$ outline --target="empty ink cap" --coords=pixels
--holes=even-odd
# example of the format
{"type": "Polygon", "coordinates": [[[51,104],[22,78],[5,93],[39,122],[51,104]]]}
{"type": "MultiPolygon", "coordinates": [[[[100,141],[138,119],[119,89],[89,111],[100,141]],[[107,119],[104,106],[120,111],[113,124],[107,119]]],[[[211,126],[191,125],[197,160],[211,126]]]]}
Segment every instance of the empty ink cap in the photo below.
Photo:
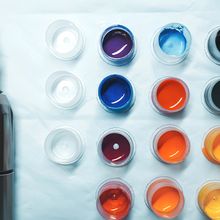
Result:
{"type": "Polygon", "coordinates": [[[167,77],[156,82],[153,87],[151,96],[152,100],[152,102],[157,111],[166,114],[174,113],[182,111],[186,106],[188,102],[189,98],[189,90],[187,86],[184,81],[180,80],[181,79],[171,77],[171,78],[167,77]]]}
{"type": "Polygon", "coordinates": [[[54,162],[59,164],[66,165],[75,163],[82,157],[84,150],[82,140],[78,132],[77,132],[71,128],[67,127],[63,127],[54,130],[50,132],[45,141],[45,150],[46,154],[50,160],[54,162]]]}
{"type": "Polygon", "coordinates": [[[191,44],[191,35],[189,31],[184,25],[176,23],[172,23],[163,27],[158,31],[156,33],[154,37],[153,44],[153,50],[156,57],[160,62],[167,64],[177,64],[183,61],[187,56],[189,52],[191,44]]]}
{"type": "Polygon", "coordinates": [[[78,77],[71,73],[64,71],[57,71],[49,76],[46,83],[46,91],[47,95],[52,103],[58,107],[66,109],[72,109],[80,105],[83,99],[85,94],[84,87],[81,81],[78,77]]]}
{"type": "Polygon", "coordinates": [[[211,219],[215,220],[220,219],[220,181],[218,181],[212,180],[214,181],[209,181],[202,185],[202,186],[199,190],[197,199],[200,210],[210,219],[211,219]]]}
{"type": "Polygon", "coordinates": [[[128,111],[133,105],[135,100],[135,96],[133,87],[129,80],[124,77],[120,75],[114,74],[115,75],[110,75],[103,79],[100,84],[98,90],[98,98],[100,102],[100,103],[104,108],[104,109],[108,111],[117,113],[124,112],[128,111]]]}
{"type": "Polygon", "coordinates": [[[207,39],[206,38],[205,50],[208,57],[211,61],[219,65],[220,65],[220,26],[219,26],[209,32],[207,39]]]}
{"type": "Polygon", "coordinates": [[[204,92],[204,97],[203,95],[204,101],[204,103],[207,110],[214,114],[220,114],[220,78],[218,77],[215,78],[209,81],[206,85],[204,92]]]}
{"type": "Polygon", "coordinates": [[[81,53],[83,49],[84,44],[84,40],[81,32],[76,25],[71,22],[67,20],[58,20],[49,25],[49,26],[46,32],[46,42],[49,49],[53,55],[60,59],[65,60],[71,60],[77,58],[81,53]]]}
{"type": "Polygon", "coordinates": [[[132,33],[127,27],[120,25],[113,25],[105,30],[102,35],[100,40],[100,44],[99,48],[100,54],[104,61],[105,61],[110,64],[119,66],[128,64],[134,58],[136,51],[136,45],[134,37],[132,33]]]}
{"type": "Polygon", "coordinates": [[[171,178],[165,177],[158,177],[149,183],[146,190],[145,195],[145,199],[146,205],[150,208],[152,212],[158,216],[158,217],[168,219],[172,219],[180,215],[181,212],[184,206],[184,197],[181,186],[179,185],[177,181],[171,178]]]}
{"type": "Polygon", "coordinates": [[[153,140],[153,153],[156,157],[156,158],[165,163],[170,164],[177,164],[183,162],[186,158],[189,152],[190,148],[190,143],[188,138],[184,131],[175,126],[171,126],[169,125],[158,129],[155,134],[153,140]]]}
{"type": "Polygon", "coordinates": [[[206,158],[211,162],[218,164],[220,164],[220,127],[217,127],[213,128],[206,134],[203,145],[203,153],[206,158]]]}
{"type": "Polygon", "coordinates": [[[114,166],[121,166],[125,165],[129,163],[133,157],[135,152],[135,145],[133,139],[130,134],[126,131],[122,129],[117,128],[113,128],[104,132],[99,140],[98,145],[98,153],[100,157],[107,165],[114,166]]]}
{"type": "Polygon", "coordinates": [[[96,197],[96,203],[97,209],[100,214],[104,219],[109,220],[122,220],[126,218],[129,214],[133,204],[133,192],[131,187],[126,183],[120,179],[110,179],[108,180],[107,180],[99,186],[96,197]]]}

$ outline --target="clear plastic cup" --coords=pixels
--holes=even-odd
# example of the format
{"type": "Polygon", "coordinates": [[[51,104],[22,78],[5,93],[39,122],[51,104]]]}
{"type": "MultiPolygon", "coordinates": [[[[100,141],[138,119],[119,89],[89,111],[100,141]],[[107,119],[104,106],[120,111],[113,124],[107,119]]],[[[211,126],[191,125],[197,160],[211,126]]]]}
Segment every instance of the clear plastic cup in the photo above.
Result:
{"type": "Polygon", "coordinates": [[[108,27],[102,34],[99,44],[99,50],[101,58],[106,62],[112,65],[120,66],[125,65],[131,62],[134,57],[136,53],[136,42],[133,33],[126,27],[122,25],[115,25],[108,27]]]}
{"type": "Polygon", "coordinates": [[[131,187],[125,182],[120,179],[109,179],[102,183],[98,188],[96,196],[96,203],[97,209],[100,214],[104,219],[109,220],[121,220],[126,218],[129,214],[133,205],[133,191],[131,187]]]}
{"type": "Polygon", "coordinates": [[[197,200],[198,207],[204,215],[210,219],[220,219],[220,181],[218,180],[212,180],[214,181],[209,181],[203,184],[198,191],[197,200]]]}
{"type": "Polygon", "coordinates": [[[100,138],[98,142],[98,154],[99,156],[103,162],[110,166],[117,167],[126,165],[133,159],[135,152],[135,144],[133,139],[130,134],[126,131],[122,129],[118,128],[111,128],[103,133],[100,138]]]}
{"type": "Polygon", "coordinates": [[[184,131],[177,127],[172,125],[168,125],[158,128],[154,134],[152,145],[152,152],[155,157],[160,161],[169,164],[176,164],[181,163],[185,160],[188,155],[190,151],[190,142],[188,137],[184,131]]]}
{"type": "Polygon", "coordinates": [[[49,25],[49,26],[46,32],[46,42],[49,49],[52,54],[59,59],[64,60],[71,60],[77,58],[81,53],[84,47],[84,40],[81,32],[77,26],[70,21],[66,20],[56,20],[56,21],[49,25]]]}
{"type": "Polygon", "coordinates": [[[202,149],[203,153],[206,158],[207,159],[211,162],[216,164],[220,164],[220,127],[213,127],[215,128],[211,128],[205,136],[203,143],[202,149]]]}
{"type": "Polygon", "coordinates": [[[152,90],[151,95],[151,99],[154,109],[158,112],[162,114],[170,114],[177,113],[183,110],[184,110],[188,103],[190,94],[189,89],[185,82],[182,80],[178,78],[172,77],[167,77],[159,80],[154,84],[152,90]]]}
{"type": "Polygon", "coordinates": [[[53,130],[50,132],[45,141],[45,150],[46,154],[50,160],[54,162],[62,165],[66,165],[73,164],[79,161],[83,154],[84,153],[84,149],[83,142],[78,132],[69,127],[62,127],[53,130]]]}
{"type": "Polygon", "coordinates": [[[207,39],[206,37],[205,47],[205,51],[208,58],[213,62],[218,65],[220,65],[220,26],[217,27],[211,30],[208,34],[207,39]]]}
{"type": "Polygon", "coordinates": [[[190,50],[191,44],[191,36],[190,32],[184,25],[177,23],[171,23],[164,26],[158,30],[154,36],[152,47],[153,49],[153,53],[158,61],[162,62],[162,63],[170,65],[174,65],[179,63],[183,61],[188,55],[190,50]]]}
{"type": "Polygon", "coordinates": [[[168,219],[172,219],[180,215],[181,212],[184,206],[185,201],[182,189],[178,182],[175,180],[171,178],[167,177],[158,177],[151,181],[148,185],[145,192],[145,203],[154,214],[161,218],[168,219]]]}
{"type": "Polygon", "coordinates": [[[211,113],[218,115],[220,114],[220,77],[216,77],[212,79],[206,84],[205,89],[203,95],[203,103],[205,108],[211,113]]]}
{"type": "Polygon", "coordinates": [[[71,73],[64,71],[57,71],[49,76],[46,83],[46,93],[52,103],[57,107],[65,109],[72,109],[78,107],[82,102],[84,98],[85,94],[85,90],[83,85],[80,79],[75,75],[71,73]]]}

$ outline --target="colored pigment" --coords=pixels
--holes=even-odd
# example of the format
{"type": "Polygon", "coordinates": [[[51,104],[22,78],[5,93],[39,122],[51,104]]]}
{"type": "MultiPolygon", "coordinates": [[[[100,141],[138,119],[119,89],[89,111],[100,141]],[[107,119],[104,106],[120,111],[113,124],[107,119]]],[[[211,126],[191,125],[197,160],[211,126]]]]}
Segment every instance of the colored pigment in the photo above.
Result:
{"type": "Polygon", "coordinates": [[[212,182],[214,183],[209,183],[206,185],[200,190],[198,199],[199,205],[200,207],[207,216],[211,219],[215,220],[220,219],[220,187],[218,183],[212,182]]]}
{"type": "Polygon", "coordinates": [[[186,39],[182,31],[182,30],[170,28],[166,28],[160,33],[159,38],[159,45],[163,52],[169,55],[178,56],[182,55],[186,49],[186,45],[187,45],[186,39]]]}
{"type": "Polygon", "coordinates": [[[208,134],[205,139],[204,144],[203,152],[207,159],[211,161],[211,162],[218,163],[219,165],[220,161],[220,128],[216,128],[212,130],[208,133],[208,134]]]}
{"type": "Polygon", "coordinates": [[[179,205],[180,201],[180,195],[177,189],[176,189],[172,187],[162,187],[155,192],[152,199],[152,208],[160,215],[162,215],[159,217],[163,217],[163,215],[169,214],[175,211],[179,205]]]}
{"type": "Polygon", "coordinates": [[[177,111],[182,109],[185,107],[187,100],[187,93],[186,89],[183,84],[183,83],[176,79],[166,79],[158,86],[156,95],[159,105],[164,109],[170,111],[177,111]]]}
{"type": "Polygon", "coordinates": [[[158,141],[157,146],[157,153],[160,159],[168,163],[176,163],[181,162],[184,160],[187,153],[187,144],[184,135],[180,132],[176,131],[172,130],[174,131],[168,131],[162,135],[161,136],[158,141]]]}
{"type": "Polygon", "coordinates": [[[129,54],[133,46],[133,42],[131,37],[125,30],[119,29],[115,29],[113,30],[112,30],[106,34],[103,40],[102,45],[104,52],[109,56],[113,58],[122,58],[129,54]]]}
{"type": "Polygon", "coordinates": [[[114,219],[118,220],[121,219],[125,218],[129,213],[131,206],[131,201],[128,195],[123,189],[119,188],[111,188],[113,189],[108,189],[102,192],[100,196],[99,195],[99,200],[102,208],[105,213],[114,219]]]}
{"type": "Polygon", "coordinates": [[[110,161],[115,164],[124,162],[130,155],[131,151],[131,147],[129,142],[127,139],[127,138],[120,134],[117,133],[113,133],[108,135],[103,139],[101,149],[104,156],[108,161],[110,161]]]}
{"type": "Polygon", "coordinates": [[[216,39],[215,40],[216,46],[220,53],[220,32],[219,30],[216,36],[216,39]]]}
{"type": "Polygon", "coordinates": [[[211,93],[212,100],[216,107],[220,109],[220,81],[218,81],[214,86],[211,93]]]}
{"type": "Polygon", "coordinates": [[[99,87],[99,97],[102,104],[108,109],[114,111],[126,111],[132,106],[133,98],[133,90],[132,86],[128,80],[124,77],[119,75],[111,75],[107,77],[101,82],[101,83],[99,87]]]}

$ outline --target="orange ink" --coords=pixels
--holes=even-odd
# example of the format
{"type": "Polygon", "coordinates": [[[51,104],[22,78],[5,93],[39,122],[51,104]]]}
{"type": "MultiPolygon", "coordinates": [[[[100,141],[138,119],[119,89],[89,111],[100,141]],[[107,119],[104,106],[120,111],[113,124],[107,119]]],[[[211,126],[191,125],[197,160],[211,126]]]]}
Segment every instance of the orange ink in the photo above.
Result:
{"type": "Polygon", "coordinates": [[[189,152],[190,144],[188,138],[184,132],[179,129],[175,127],[164,127],[157,133],[155,138],[154,141],[154,150],[156,154],[157,157],[161,160],[166,163],[173,164],[179,163],[185,160],[185,159],[189,152]]]}
{"type": "Polygon", "coordinates": [[[220,182],[218,181],[212,181],[214,182],[209,182],[202,186],[202,187],[199,192],[198,197],[198,204],[200,208],[206,216],[213,220],[215,220],[220,219],[220,182]]]}
{"type": "Polygon", "coordinates": [[[169,113],[178,112],[184,109],[188,101],[189,95],[188,87],[186,85],[182,80],[175,78],[168,78],[160,81],[155,87],[153,92],[155,97],[153,97],[153,102],[156,108],[160,111],[169,113]]]}
{"type": "Polygon", "coordinates": [[[206,136],[204,142],[203,152],[206,158],[210,161],[217,164],[220,164],[220,127],[218,127],[209,131],[209,132],[206,136]]]}
{"type": "Polygon", "coordinates": [[[127,185],[124,183],[120,181],[114,180],[110,180],[110,181],[106,183],[102,186],[101,187],[98,194],[97,202],[97,206],[98,210],[102,216],[106,219],[110,219],[119,220],[124,219],[129,214],[132,204],[132,197],[131,192],[127,185]]]}
{"type": "Polygon", "coordinates": [[[158,178],[152,182],[151,183],[147,189],[146,194],[146,200],[147,204],[156,215],[162,218],[172,219],[178,216],[182,210],[184,205],[184,197],[182,191],[180,187],[176,181],[168,178],[166,178],[160,177],[162,178],[158,178]]]}

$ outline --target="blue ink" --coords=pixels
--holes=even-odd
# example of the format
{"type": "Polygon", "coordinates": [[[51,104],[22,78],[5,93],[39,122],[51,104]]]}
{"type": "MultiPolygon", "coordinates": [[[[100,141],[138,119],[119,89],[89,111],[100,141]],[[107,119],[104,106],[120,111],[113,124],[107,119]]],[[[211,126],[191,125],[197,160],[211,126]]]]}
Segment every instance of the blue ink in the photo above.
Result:
{"type": "Polygon", "coordinates": [[[130,82],[124,77],[123,76],[114,74],[114,75],[107,76],[107,77],[103,79],[99,86],[98,92],[98,96],[101,103],[104,107],[106,109],[110,111],[117,112],[124,112],[129,110],[132,106],[134,102],[134,93],[133,88],[130,82]]]}
{"type": "Polygon", "coordinates": [[[169,55],[178,56],[182,55],[185,51],[186,50],[187,42],[181,27],[177,28],[166,28],[160,33],[159,38],[159,45],[163,52],[169,55]]]}

